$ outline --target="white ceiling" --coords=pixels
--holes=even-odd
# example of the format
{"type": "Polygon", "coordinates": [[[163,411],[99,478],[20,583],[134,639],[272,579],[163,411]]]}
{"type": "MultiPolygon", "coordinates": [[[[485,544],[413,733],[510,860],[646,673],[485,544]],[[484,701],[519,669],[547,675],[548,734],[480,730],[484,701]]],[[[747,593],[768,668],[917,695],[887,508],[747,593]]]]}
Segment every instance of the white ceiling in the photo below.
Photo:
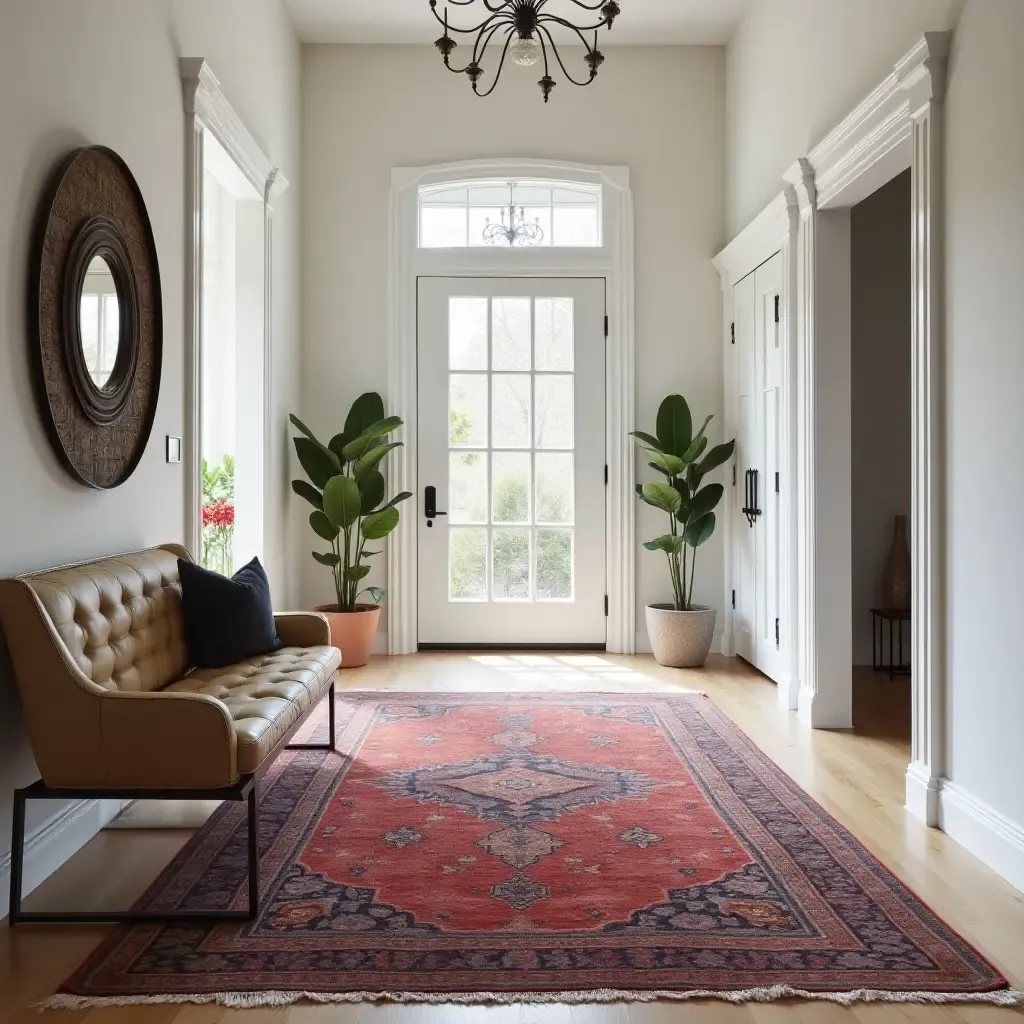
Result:
{"type": "MultiPolygon", "coordinates": [[[[302,41],[322,43],[431,43],[440,32],[426,0],[286,0],[302,41]]],[[[614,43],[652,44],[725,44],[742,15],[748,0],[619,0],[622,11],[611,32],[603,35],[602,46],[614,43]]],[[[475,24],[479,19],[471,21],[484,6],[479,2],[472,8],[450,8],[452,24],[475,24]],[[454,12],[462,15],[456,23],[454,12]]],[[[575,5],[566,0],[551,0],[551,13],[568,14],[575,5]]],[[[443,12],[443,0],[439,0],[439,12],[443,12]]]]}

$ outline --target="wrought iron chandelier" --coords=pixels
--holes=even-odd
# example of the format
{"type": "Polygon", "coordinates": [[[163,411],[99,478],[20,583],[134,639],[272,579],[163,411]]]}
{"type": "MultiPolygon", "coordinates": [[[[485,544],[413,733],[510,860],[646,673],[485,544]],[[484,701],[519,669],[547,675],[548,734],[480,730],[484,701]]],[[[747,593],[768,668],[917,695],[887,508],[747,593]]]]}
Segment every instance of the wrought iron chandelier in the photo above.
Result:
{"type": "Polygon", "coordinates": [[[486,244],[506,244],[510,246],[535,246],[543,244],[544,232],[539,223],[539,217],[534,224],[527,222],[525,216],[525,208],[521,206],[517,208],[514,201],[515,182],[508,182],[510,196],[506,223],[506,211],[502,210],[500,223],[491,223],[488,217],[482,236],[486,244]]]}
{"type": "Polygon", "coordinates": [[[593,14],[600,14],[595,24],[577,25],[568,19],[545,10],[549,3],[559,0],[446,0],[443,18],[437,11],[438,0],[428,0],[434,16],[444,27],[444,34],[435,43],[450,71],[468,76],[475,94],[486,97],[495,89],[509,54],[517,65],[529,67],[543,61],[544,75],[538,82],[546,104],[556,83],[550,72],[552,55],[569,82],[580,87],[591,84],[605,58],[598,48],[598,31],[603,28],[611,28],[620,11],[617,0],[560,0],[593,14]],[[584,61],[589,69],[589,77],[579,81],[569,72],[555,42],[552,26],[578,37],[584,48],[584,61]],[[474,7],[478,2],[486,9],[486,17],[473,27],[461,28],[449,24],[447,4],[457,7],[474,7]],[[458,45],[451,32],[475,37],[471,59],[465,67],[453,67],[450,58],[458,45]],[[481,64],[491,42],[502,49],[492,83],[485,91],[480,91],[479,83],[485,72],[481,64]],[[594,35],[592,46],[584,34],[592,31],[594,35]]]}

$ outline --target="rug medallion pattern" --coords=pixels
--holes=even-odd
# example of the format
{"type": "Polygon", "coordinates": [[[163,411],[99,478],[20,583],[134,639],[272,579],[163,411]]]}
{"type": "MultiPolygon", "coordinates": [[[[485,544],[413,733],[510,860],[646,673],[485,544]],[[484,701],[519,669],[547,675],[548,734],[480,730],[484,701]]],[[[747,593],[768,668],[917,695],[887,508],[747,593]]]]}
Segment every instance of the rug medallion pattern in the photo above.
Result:
{"type": "MultiPolygon", "coordinates": [[[[339,753],[295,752],[284,755],[265,779],[261,802],[262,913],[246,926],[136,926],[117,929],[66,984],[62,991],[91,997],[260,991],[528,993],[594,989],[633,991],[742,990],[781,985],[813,992],[852,991],[978,993],[1006,987],[1000,973],[933,914],[701,696],[577,694],[350,694],[339,696],[339,753]]],[[[149,890],[144,904],[198,908],[245,905],[245,834],[242,808],[224,804],[149,890]]]]}

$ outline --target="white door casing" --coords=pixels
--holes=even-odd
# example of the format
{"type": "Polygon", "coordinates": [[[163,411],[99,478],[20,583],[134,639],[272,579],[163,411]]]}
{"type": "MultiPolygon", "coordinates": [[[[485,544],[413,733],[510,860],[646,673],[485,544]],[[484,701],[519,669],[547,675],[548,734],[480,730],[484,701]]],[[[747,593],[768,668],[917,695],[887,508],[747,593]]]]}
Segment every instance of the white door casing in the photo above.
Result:
{"type": "Polygon", "coordinates": [[[733,350],[734,380],[733,402],[736,445],[735,456],[735,485],[732,489],[732,551],[730,587],[734,597],[733,625],[735,653],[753,665],[757,660],[757,556],[755,531],[749,522],[745,510],[749,496],[748,472],[757,465],[758,431],[756,370],[754,354],[755,342],[755,313],[756,301],[755,276],[752,272],[733,287],[733,350]]]}
{"type": "MultiPolygon", "coordinates": [[[[908,811],[930,824],[938,823],[945,764],[945,685],[943,657],[942,411],[944,106],[950,33],[926,33],[877,88],[808,154],[785,172],[783,192],[713,261],[722,276],[727,326],[731,318],[731,285],[766,256],[765,247],[778,237],[782,211],[788,210],[783,306],[792,326],[783,332],[793,355],[784,361],[785,403],[792,432],[783,452],[793,467],[792,481],[783,474],[783,500],[792,500],[795,586],[788,604],[795,609],[792,663],[802,720],[814,727],[849,727],[850,673],[839,662],[847,645],[832,638],[850,633],[849,596],[828,591],[839,559],[849,562],[849,545],[835,544],[828,497],[845,468],[826,458],[818,440],[837,428],[829,419],[849,412],[829,401],[829,391],[849,391],[835,375],[849,375],[848,360],[829,359],[849,293],[848,269],[843,268],[842,220],[835,218],[908,168],[912,170],[912,497],[911,501],[912,649],[912,743],[906,783],[908,811]]],[[[727,396],[731,370],[726,356],[727,396]]]]}
{"type": "Polygon", "coordinates": [[[418,294],[418,537],[419,585],[418,642],[422,645],[604,645],[606,636],[605,596],[604,353],[605,280],[601,279],[420,278],[418,294]],[[426,488],[433,487],[436,517],[426,517],[426,488]]]}
{"type": "MultiPolygon", "coordinates": [[[[609,328],[606,350],[606,461],[610,471],[606,497],[606,569],[609,604],[606,645],[611,652],[632,653],[635,648],[635,455],[628,433],[634,426],[634,356],[633,211],[628,168],[572,164],[539,159],[487,159],[416,168],[395,168],[392,173],[392,204],[387,408],[406,421],[398,437],[405,442],[389,465],[389,487],[394,491],[408,490],[417,493],[416,324],[417,280],[425,276],[571,277],[597,276],[606,278],[609,328]],[[602,186],[602,246],[588,249],[417,249],[419,186],[495,177],[505,180],[535,179],[591,182],[602,186]]],[[[388,540],[388,653],[411,654],[417,649],[418,599],[417,518],[407,514],[388,540]]]]}

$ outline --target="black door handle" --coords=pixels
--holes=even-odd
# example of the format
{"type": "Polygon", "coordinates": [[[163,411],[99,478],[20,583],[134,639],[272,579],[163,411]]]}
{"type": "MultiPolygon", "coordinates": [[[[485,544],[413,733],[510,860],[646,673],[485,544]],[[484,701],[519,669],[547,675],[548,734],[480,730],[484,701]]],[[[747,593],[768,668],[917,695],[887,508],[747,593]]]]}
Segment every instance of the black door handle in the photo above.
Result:
{"type": "Polygon", "coordinates": [[[432,520],[438,516],[446,515],[446,513],[436,510],[436,488],[433,486],[426,486],[424,493],[424,514],[428,521],[428,526],[432,526],[432,520]]]}
{"type": "Polygon", "coordinates": [[[758,471],[754,469],[747,469],[745,476],[745,505],[741,510],[747,518],[749,527],[753,528],[756,518],[763,513],[758,506],[758,471]]]}

